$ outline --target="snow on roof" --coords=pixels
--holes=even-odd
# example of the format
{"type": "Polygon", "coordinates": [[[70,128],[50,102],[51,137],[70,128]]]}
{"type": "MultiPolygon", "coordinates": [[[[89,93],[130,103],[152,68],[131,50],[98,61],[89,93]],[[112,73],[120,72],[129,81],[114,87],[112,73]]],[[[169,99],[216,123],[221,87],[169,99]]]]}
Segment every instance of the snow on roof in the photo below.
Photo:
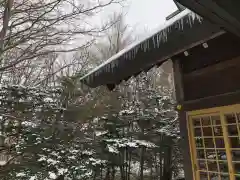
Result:
{"type": "MultiPolygon", "coordinates": [[[[187,9],[183,10],[185,11],[180,12],[180,13],[164,23],[163,25],[158,28],[155,29],[145,37],[130,45],[125,48],[107,60],[97,67],[92,70],[81,78],[80,81],[84,81],[88,83],[89,79],[90,80],[89,76],[96,73],[96,75],[100,74],[103,67],[111,63],[117,65],[117,59],[123,56],[128,59],[133,59],[137,53],[138,49],[140,48],[144,50],[145,52],[149,47],[149,43],[148,41],[152,39],[155,35],[159,34],[158,38],[157,39],[157,44],[158,48],[161,41],[167,41],[168,29],[171,25],[173,25],[176,21],[180,21],[179,25],[183,30],[183,21],[180,20],[184,17],[187,16],[189,17],[189,23],[193,22],[197,18],[201,22],[202,18],[193,12],[187,9]],[[129,52],[132,50],[133,54],[129,52]]],[[[152,40],[155,41],[155,40],[156,39],[152,40]]]]}

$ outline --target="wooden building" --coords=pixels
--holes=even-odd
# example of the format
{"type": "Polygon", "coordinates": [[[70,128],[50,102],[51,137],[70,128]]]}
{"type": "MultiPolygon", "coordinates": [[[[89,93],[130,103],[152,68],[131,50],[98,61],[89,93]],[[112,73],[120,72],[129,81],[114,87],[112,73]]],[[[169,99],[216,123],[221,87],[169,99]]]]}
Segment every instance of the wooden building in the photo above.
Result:
{"type": "Polygon", "coordinates": [[[179,106],[181,139],[184,158],[184,164],[185,178],[188,180],[211,180],[215,179],[224,180],[236,180],[240,179],[240,35],[240,27],[238,21],[240,18],[235,10],[230,10],[235,8],[240,9],[240,1],[228,0],[229,1],[220,0],[216,2],[215,0],[176,0],[185,6],[201,15],[201,17],[187,9],[180,11],[166,23],[164,27],[159,30],[151,36],[125,49],[86,75],[81,80],[89,86],[94,87],[105,85],[111,90],[123,80],[128,80],[131,76],[136,76],[143,71],[147,71],[155,66],[159,66],[164,62],[169,60],[173,61],[174,79],[177,99],[179,106]]]}

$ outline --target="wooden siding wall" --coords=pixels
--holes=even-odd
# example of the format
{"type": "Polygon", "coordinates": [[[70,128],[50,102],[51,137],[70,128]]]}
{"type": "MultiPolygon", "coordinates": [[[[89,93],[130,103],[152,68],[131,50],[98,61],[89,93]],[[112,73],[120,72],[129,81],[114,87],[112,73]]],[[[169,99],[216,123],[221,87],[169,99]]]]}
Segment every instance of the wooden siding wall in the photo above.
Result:
{"type": "Polygon", "coordinates": [[[235,92],[239,90],[240,90],[240,57],[239,57],[232,60],[230,60],[213,65],[190,74],[184,76],[184,93],[185,101],[200,99],[201,98],[214,96],[227,93],[235,92]]]}
{"type": "Polygon", "coordinates": [[[235,92],[240,90],[240,38],[236,37],[236,36],[229,33],[225,33],[225,34],[218,37],[207,42],[208,47],[206,48],[200,45],[189,50],[189,55],[185,57],[183,53],[174,58],[180,59],[183,76],[184,100],[185,102],[197,100],[202,98],[211,97],[227,93],[235,92]]]}
{"type": "Polygon", "coordinates": [[[183,74],[187,74],[200,69],[213,65],[217,63],[229,60],[234,58],[240,56],[240,39],[236,36],[229,33],[226,33],[214,39],[207,41],[208,48],[205,48],[201,45],[197,46],[193,48],[188,51],[189,55],[190,56],[184,56],[184,53],[180,54],[175,58],[177,59],[181,59],[183,74]]]}
{"type": "Polygon", "coordinates": [[[240,93],[236,94],[231,94],[233,92],[240,91],[240,39],[233,35],[227,33],[219,37],[208,42],[208,48],[204,48],[202,44],[189,50],[189,56],[186,56],[182,53],[172,58],[173,60],[174,78],[177,100],[178,104],[183,105],[179,113],[180,126],[181,144],[184,160],[185,180],[193,180],[192,164],[190,156],[187,122],[187,111],[195,110],[230,104],[233,104],[240,101],[240,93]],[[226,95],[226,93],[230,93],[231,95],[226,95]],[[217,96],[221,94],[221,97],[217,96]]]}

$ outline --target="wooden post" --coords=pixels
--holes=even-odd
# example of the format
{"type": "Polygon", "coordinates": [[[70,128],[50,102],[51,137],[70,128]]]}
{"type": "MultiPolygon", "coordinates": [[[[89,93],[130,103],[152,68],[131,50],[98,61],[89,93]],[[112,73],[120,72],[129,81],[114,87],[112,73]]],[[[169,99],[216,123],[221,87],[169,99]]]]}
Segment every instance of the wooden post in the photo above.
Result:
{"type": "Polygon", "coordinates": [[[188,135],[187,120],[186,113],[184,110],[184,106],[182,109],[181,107],[184,101],[184,91],[182,70],[181,66],[180,61],[179,59],[174,59],[173,62],[173,72],[175,91],[176,99],[179,106],[180,107],[179,112],[180,133],[181,139],[181,147],[183,158],[185,178],[185,180],[193,180],[192,164],[191,159],[189,142],[188,135]]]}

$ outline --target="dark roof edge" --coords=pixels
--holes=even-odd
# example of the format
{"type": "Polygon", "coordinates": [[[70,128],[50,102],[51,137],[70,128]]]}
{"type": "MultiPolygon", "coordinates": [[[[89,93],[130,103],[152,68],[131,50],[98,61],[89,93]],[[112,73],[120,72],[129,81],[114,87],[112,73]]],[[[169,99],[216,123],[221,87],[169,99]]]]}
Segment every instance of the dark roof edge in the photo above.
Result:
{"type": "Polygon", "coordinates": [[[201,17],[191,11],[187,9],[181,12],[176,16],[171,19],[172,20],[167,21],[167,24],[164,24],[164,26],[159,28],[160,29],[155,30],[155,32],[150,34],[150,35],[128,46],[110,58],[97,67],[92,70],[81,78],[80,80],[85,82],[84,79],[86,79],[88,76],[97,71],[102,67],[112,62],[122,56],[125,55],[132,50],[137,46],[142,44],[144,43],[155,36],[157,34],[161,32],[161,31],[174,24],[181,20],[184,16],[191,16],[193,19],[198,18],[200,21],[201,17]]]}
{"type": "Polygon", "coordinates": [[[203,19],[191,11],[186,9],[186,10],[182,12],[171,20],[169,23],[152,35],[143,40],[128,47],[121,51],[93,70],[81,78],[81,81],[91,87],[96,87],[101,85],[114,84],[119,84],[123,79],[126,80],[132,76],[141,72],[145,70],[150,69],[157,64],[160,65],[169,58],[179,53],[191,48],[208,40],[220,35],[225,32],[214,25],[203,19]],[[148,61],[144,61],[144,62],[140,59],[143,54],[151,54],[153,50],[158,53],[157,59],[148,58],[148,61]],[[136,63],[137,67],[132,67],[127,71],[122,67],[126,67],[132,63],[136,63]],[[184,26],[186,26],[188,30],[185,32],[184,26]],[[181,42],[184,37],[187,39],[183,42],[181,42]],[[173,41],[173,37],[176,37],[177,39],[173,41]],[[193,37],[188,34],[190,31],[193,37]],[[168,42],[168,35],[171,40],[168,42]],[[172,49],[166,49],[167,47],[172,49]],[[119,74],[120,71],[123,74],[119,74]]]}

